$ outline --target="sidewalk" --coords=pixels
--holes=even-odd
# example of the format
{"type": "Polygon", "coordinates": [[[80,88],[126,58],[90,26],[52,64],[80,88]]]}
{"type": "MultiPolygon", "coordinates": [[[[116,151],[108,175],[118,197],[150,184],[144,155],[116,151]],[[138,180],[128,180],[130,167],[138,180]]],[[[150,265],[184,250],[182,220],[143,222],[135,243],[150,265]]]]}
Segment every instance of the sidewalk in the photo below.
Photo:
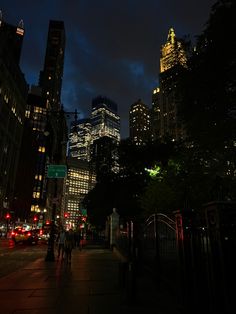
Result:
{"type": "Polygon", "coordinates": [[[39,259],[20,270],[10,274],[0,279],[0,312],[6,314],[62,314],[66,313],[89,314],[143,314],[147,314],[151,309],[160,314],[175,314],[179,313],[173,300],[165,293],[158,291],[151,279],[146,276],[140,275],[137,280],[136,285],[136,294],[131,303],[127,294],[127,289],[121,285],[120,276],[120,261],[118,256],[110,250],[106,249],[101,246],[87,246],[82,251],[74,250],[71,265],[61,261],[49,262],[45,262],[44,259],[39,259]]]}

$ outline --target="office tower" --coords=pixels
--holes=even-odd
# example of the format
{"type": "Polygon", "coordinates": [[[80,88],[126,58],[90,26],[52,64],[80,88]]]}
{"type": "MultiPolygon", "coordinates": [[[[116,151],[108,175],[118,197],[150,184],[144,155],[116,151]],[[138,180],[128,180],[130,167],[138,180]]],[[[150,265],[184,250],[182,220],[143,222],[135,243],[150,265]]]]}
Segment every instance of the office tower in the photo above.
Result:
{"type": "MultiPolygon", "coordinates": [[[[46,104],[47,122],[46,127],[45,127],[48,134],[46,152],[46,165],[57,164],[66,164],[66,153],[67,127],[66,118],[61,105],[61,94],[64,63],[65,37],[64,21],[49,20],[49,24],[46,51],[43,70],[40,72],[39,85],[42,90],[42,96],[43,100],[46,104]]],[[[60,206],[61,198],[58,196],[62,194],[63,188],[63,179],[59,180],[47,179],[45,183],[47,198],[46,202],[48,219],[49,219],[53,216],[52,212],[55,211],[55,198],[59,198],[59,202],[57,202],[59,208],[60,206]]]]}
{"type": "Polygon", "coordinates": [[[104,136],[114,138],[118,143],[120,140],[120,118],[117,113],[117,104],[112,101],[106,97],[98,96],[92,100],[92,111],[91,115],[92,133],[92,137],[93,141],[104,136]]]}
{"type": "Polygon", "coordinates": [[[168,31],[167,42],[161,47],[160,66],[160,73],[166,72],[167,71],[171,69],[175,66],[179,66],[180,65],[184,67],[186,66],[187,59],[186,58],[186,54],[184,50],[183,46],[180,40],[177,39],[173,28],[170,28],[169,33],[168,31]]]}
{"type": "Polygon", "coordinates": [[[161,47],[160,62],[160,107],[159,105],[160,113],[160,137],[163,139],[167,137],[172,140],[178,140],[183,139],[185,135],[183,126],[178,118],[178,100],[176,94],[176,83],[178,76],[186,67],[186,54],[182,42],[176,38],[173,27],[168,32],[167,42],[161,47]]]}
{"type": "Polygon", "coordinates": [[[12,205],[14,198],[15,183],[19,158],[20,148],[22,140],[24,117],[26,104],[27,92],[27,84],[19,65],[24,34],[23,22],[21,20],[18,26],[14,26],[7,23],[3,20],[1,12],[0,13],[0,209],[4,215],[4,211],[8,210],[12,205]]]}
{"type": "Polygon", "coordinates": [[[92,112],[91,116],[92,132],[92,140],[91,157],[91,161],[94,167],[95,171],[97,175],[97,179],[103,179],[100,175],[102,173],[101,170],[106,168],[105,176],[110,173],[117,173],[119,168],[118,159],[118,147],[120,140],[120,118],[117,112],[117,104],[112,101],[106,97],[98,96],[92,100],[92,112]]]}
{"type": "Polygon", "coordinates": [[[102,181],[102,180],[106,179],[113,174],[118,173],[119,169],[118,145],[118,143],[114,138],[106,136],[103,136],[93,141],[92,150],[92,158],[91,160],[96,173],[96,177],[97,181],[102,181]]]}
{"type": "Polygon", "coordinates": [[[42,89],[42,95],[47,101],[47,107],[51,110],[57,111],[61,109],[61,94],[64,65],[65,36],[64,21],[58,21],[50,20],[49,25],[46,51],[43,70],[40,72],[39,85],[42,89]]]}
{"type": "Polygon", "coordinates": [[[77,121],[72,121],[69,134],[69,144],[68,155],[71,157],[77,158],[77,159],[90,161],[91,157],[92,132],[92,129],[91,120],[88,118],[84,119],[80,119],[77,121]]]}
{"type": "Polygon", "coordinates": [[[47,154],[49,149],[48,145],[47,126],[47,112],[45,99],[41,95],[41,88],[37,86],[32,86],[30,91],[28,95],[26,115],[26,120],[32,131],[35,146],[37,151],[34,172],[34,181],[33,186],[32,195],[31,212],[43,212],[46,206],[46,202],[45,187],[47,154]]]}
{"type": "Polygon", "coordinates": [[[149,109],[140,99],[131,105],[129,113],[129,122],[130,140],[137,145],[145,145],[149,140],[150,142],[150,114],[149,109]]]}
{"type": "Polygon", "coordinates": [[[65,220],[63,223],[67,229],[71,227],[76,228],[80,223],[80,219],[83,214],[83,207],[82,202],[84,198],[88,193],[94,186],[96,181],[96,176],[91,170],[90,165],[87,161],[83,160],[79,160],[75,158],[67,158],[68,174],[64,186],[63,201],[62,205],[64,214],[61,219],[65,220]]]}
{"type": "Polygon", "coordinates": [[[161,125],[160,108],[160,88],[158,87],[154,89],[152,95],[152,107],[150,111],[150,126],[151,136],[151,140],[154,141],[160,140],[160,129],[161,125]]]}

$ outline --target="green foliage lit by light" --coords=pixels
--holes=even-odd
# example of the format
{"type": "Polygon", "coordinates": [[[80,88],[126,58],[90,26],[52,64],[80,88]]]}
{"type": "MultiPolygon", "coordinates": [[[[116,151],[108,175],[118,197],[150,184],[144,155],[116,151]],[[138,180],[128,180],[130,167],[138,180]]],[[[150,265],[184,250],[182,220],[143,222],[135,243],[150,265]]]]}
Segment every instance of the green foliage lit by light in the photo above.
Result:
{"type": "Polygon", "coordinates": [[[145,172],[146,170],[149,174],[151,178],[156,178],[159,174],[160,176],[161,171],[161,167],[159,165],[155,165],[154,167],[150,169],[146,168],[145,167],[145,172]]]}
{"type": "Polygon", "coordinates": [[[150,177],[153,179],[161,180],[169,174],[171,173],[175,175],[177,175],[180,171],[181,167],[180,164],[175,161],[170,159],[168,163],[168,166],[164,168],[161,164],[157,164],[152,168],[145,168],[145,172],[146,170],[148,172],[150,177]]]}

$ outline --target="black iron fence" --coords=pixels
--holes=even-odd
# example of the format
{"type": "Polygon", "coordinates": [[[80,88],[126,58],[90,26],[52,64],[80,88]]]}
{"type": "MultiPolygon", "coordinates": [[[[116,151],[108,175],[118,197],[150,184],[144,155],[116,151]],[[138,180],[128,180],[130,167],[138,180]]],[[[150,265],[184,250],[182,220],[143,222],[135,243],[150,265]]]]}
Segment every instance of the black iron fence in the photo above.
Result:
{"type": "Polygon", "coordinates": [[[117,246],[121,249],[127,260],[133,264],[137,263],[152,272],[152,276],[157,280],[160,286],[175,294],[183,313],[196,313],[225,314],[234,313],[236,308],[234,300],[235,296],[236,274],[236,203],[228,202],[212,202],[204,205],[200,210],[186,210],[174,212],[172,217],[162,214],[153,214],[147,219],[138,233],[134,222],[128,222],[127,227],[120,234],[117,241],[117,246]]]}

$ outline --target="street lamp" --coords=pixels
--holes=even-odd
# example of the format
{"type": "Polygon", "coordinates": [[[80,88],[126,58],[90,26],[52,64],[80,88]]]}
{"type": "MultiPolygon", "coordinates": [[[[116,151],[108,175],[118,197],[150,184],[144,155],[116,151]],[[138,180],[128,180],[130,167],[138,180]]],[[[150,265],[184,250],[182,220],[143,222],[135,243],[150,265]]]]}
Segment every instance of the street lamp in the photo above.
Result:
{"type": "Polygon", "coordinates": [[[66,165],[60,164],[61,160],[61,150],[60,152],[62,141],[61,141],[63,134],[61,133],[62,129],[61,121],[62,123],[62,114],[68,116],[72,113],[75,117],[75,120],[77,120],[77,111],[73,112],[64,112],[64,109],[59,111],[49,111],[50,114],[54,114],[59,115],[59,120],[52,119],[51,123],[51,127],[48,131],[47,128],[44,132],[45,136],[50,136],[54,140],[50,158],[52,163],[48,165],[47,172],[47,178],[52,180],[51,183],[52,183],[51,187],[53,188],[53,197],[51,217],[51,225],[50,236],[48,242],[48,247],[46,256],[44,261],[55,261],[54,251],[55,231],[56,209],[58,202],[57,193],[58,195],[58,179],[64,179],[67,174],[67,169],[66,165]],[[55,134],[57,130],[58,134],[55,134]]]}

